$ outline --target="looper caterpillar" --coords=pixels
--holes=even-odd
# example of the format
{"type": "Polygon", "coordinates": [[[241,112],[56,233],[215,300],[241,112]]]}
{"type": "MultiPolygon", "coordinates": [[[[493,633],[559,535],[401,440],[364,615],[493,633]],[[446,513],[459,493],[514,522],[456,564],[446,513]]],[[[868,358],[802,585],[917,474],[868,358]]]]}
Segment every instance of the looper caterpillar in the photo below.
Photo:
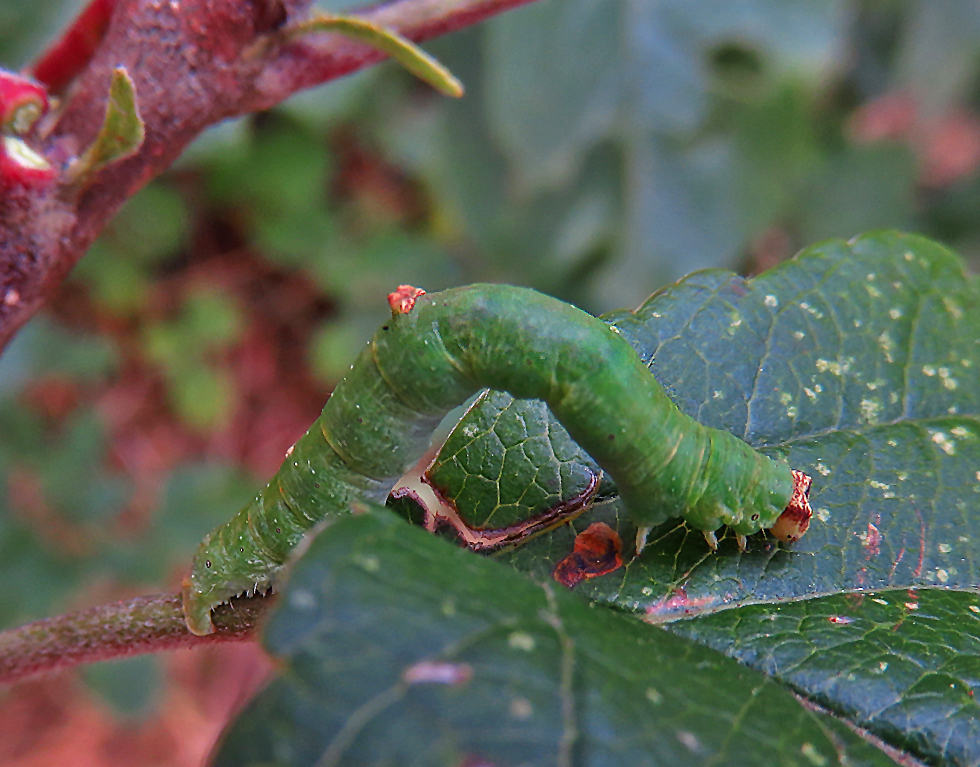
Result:
{"type": "Polygon", "coordinates": [[[545,401],[572,436],[616,482],[627,511],[642,530],[680,515],[715,547],[714,530],[728,525],[744,548],[744,537],[768,527],[779,540],[796,541],[809,527],[808,476],[758,452],[729,433],[704,426],[678,410],[627,342],[605,323],[571,306],[528,289],[497,285],[476,285],[428,295],[404,285],[389,297],[393,318],[378,330],[326,404],[319,419],[294,446],[271,483],[234,518],[205,537],[184,587],[184,607],[189,629],[198,635],[212,632],[210,609],[234,596],[271,587],[293,548],[316,523],[361,501],[384,502],[397,479],[421,457],[437,424],[447,411],[485,387],[545,401]]]}

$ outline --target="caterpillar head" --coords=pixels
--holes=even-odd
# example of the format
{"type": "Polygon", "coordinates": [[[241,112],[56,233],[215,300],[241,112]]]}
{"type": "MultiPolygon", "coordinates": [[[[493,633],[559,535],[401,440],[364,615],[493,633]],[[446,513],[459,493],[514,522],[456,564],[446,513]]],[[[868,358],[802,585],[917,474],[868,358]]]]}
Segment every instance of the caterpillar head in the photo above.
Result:
{"type": "Polygon", "coordinates": [[[812,512],[809,502],[809,490],[812,483],[812,478],[801,471],[792,470],[793,484],[793,491],[788,506],[777,519],[774,525],[770,528],[770,532],[778,539],[785,542],[794,542],[800,539],[807,531],[810,523],[812,512]]]}

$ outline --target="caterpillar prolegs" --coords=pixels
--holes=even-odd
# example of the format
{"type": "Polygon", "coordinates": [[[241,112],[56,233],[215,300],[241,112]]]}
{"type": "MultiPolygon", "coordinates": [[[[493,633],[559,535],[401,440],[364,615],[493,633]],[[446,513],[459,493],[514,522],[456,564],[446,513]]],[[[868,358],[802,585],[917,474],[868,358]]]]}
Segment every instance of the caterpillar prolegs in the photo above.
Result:
{"type": "Polygon", "coordinates": [[[482,388],[504,390],[519,398],[544,400],[571,435],[615,481],[630,517],[643,529],[679,516],[713,542],[713,531],[727,524],[744,544],[744,537],[767,527],[781,540],[797,540],[809,527],[808,477],[758,452],[729,433],[704,426],[678,410],[626,340],[609,325],[576,308],[528,289],[496,285],[476,285],[427,295],[405,285],[389,297],[393,317],[378,330],[328,400],[320,417],[292,449],[271,483],[229,522],[213,531],[203,540],[183,589],[187,626],[196,634],[211,633],[210,609],[234,596],[269,588],[300,539],[318,522],[364,501],[383,503],[397,479],[423,456],[433,431],[446,412],[482,388]]]}

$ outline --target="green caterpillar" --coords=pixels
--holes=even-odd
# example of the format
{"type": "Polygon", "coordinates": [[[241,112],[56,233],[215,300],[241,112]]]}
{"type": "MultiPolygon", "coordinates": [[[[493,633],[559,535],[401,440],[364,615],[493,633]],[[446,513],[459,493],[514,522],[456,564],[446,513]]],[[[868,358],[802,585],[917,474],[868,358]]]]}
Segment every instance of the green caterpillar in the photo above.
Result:
{"type": "Polygon", "coordinates": [[[476,285],[429,295],[405,285],[389,296],[393,318],[379,329],[329,399],[316,423],[293,447],[272,482],[231,521],[211,532],[202,542],[184,586],[184,608],[189,629],[198,635],[212,632],[210,609],[238,595],[270,588],[293,549],[316,523],[361,501],[384,502],[396,481],[423,456],[433,431],[447,411],[484,387],[506,391],[517,397],[544,400],[573,437],[616,482],[627,511],[643,531],[680,514],[715,547],[714,529],[729,525],[744,549],[745,536],[768,527],[780,540],[797,540],[809,525],[809,477],[767,457],[729,433],[705,427],[680,412],[630,346],[611,326],[569,305],[527,289],[494,285],[476,285]]]}

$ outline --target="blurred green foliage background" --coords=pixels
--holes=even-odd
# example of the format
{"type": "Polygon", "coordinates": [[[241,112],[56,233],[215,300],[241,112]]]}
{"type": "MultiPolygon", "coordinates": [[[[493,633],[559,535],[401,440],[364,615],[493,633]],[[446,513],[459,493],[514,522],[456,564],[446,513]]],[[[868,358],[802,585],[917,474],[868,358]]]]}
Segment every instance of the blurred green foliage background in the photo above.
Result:
{"type": "MultiPolygon", "coordinates": [[[[433,290],[482,280],[528,285],[597,312],[636,304],[661,285],[706,266],[758,273],[813,242],[882,227],[906,228],[939,238],[975,262],[980,256],[980,5],[970,0],[544,0],[427,45],[467,86],[465,99],[445,100],[389,63],[297,97],[275,110],[217,126],[191,147],[175,168],[134,197],[81,263],[56,303],[23,330],[0,363],[0,628],[111,598],[175,588],[201,535],[235,511],[316,415],[324,398],[387,311],[385,295],[401,282],[433,290]]],[[[10,69],[24,65],[78,9],[78,2],[6,0],[0,8],[0,58],[10,69]]],[[[129,674],[91,673],[91,682],[125,711],[141,710],[132,690],[151,700],[157,676],[145,658],[129,674]]]]}

